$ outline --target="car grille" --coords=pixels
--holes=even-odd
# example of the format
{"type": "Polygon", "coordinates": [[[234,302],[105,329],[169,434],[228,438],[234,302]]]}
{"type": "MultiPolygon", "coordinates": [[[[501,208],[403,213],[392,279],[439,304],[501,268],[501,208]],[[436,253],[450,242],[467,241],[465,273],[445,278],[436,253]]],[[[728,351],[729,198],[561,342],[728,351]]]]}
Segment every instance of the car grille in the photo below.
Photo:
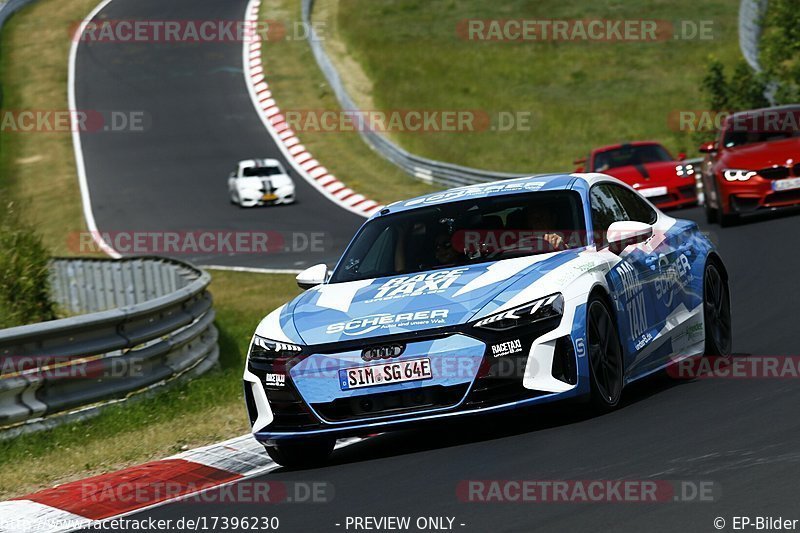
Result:
{"type": "Polygon", "coordinates": [[[756,171],[758,175],[765,179],[774,180],[784,179],[790,177],[800,177],[800,162],[790,167],[788,166],[778,166],[761,169],[756,171]]]}
{"type": "Polygon", "coordinates": [[[371,418],[437,408],[453,407],[465,396],[469,384],[451,386],[430,386],[398,391],[364,395],[347,398],[340,398],[328,403],[313,405],[314,410],[322,417],[329,421],[341,421],[364,418],[371,418]]]}
{"type": "MultiPolygon", "coordinates": [[[[266,386],[264,379],[265,370],[251,361],[249,368],[250,372],[257,376],[265,386],[265,391],[274,417],[273,421],[269,426],[270,430],[301,430],[319,427],[320,423],[302,399],[294,385],[288,377],[284,386],[278,389],[266,386]]],[[[246,390],[246,399],[249,408],[252,401],[247,395],[250,391],[246,390]]]]}

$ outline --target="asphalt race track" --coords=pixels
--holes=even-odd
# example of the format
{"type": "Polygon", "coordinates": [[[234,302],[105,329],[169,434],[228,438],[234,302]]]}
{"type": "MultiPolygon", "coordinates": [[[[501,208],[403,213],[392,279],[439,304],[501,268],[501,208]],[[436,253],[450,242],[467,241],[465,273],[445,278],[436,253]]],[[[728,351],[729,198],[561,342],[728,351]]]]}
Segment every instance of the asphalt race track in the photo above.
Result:
{"type": "MultiPolygon", "coordinates": [[[[76,109],[106,112],[137,113],[144,118],[142,131],[97,131],[83,133],[81,137],[92,205],[98,229],[116,236],[144,232],[190,231],[235,232],[263,231],[278,232],[286,245],[294,249],[289,253],[249,253],[251,248],[245,245],[231,255],[222,246],[219,253],[192,253],[175,255],[202,265],[230,265],[269,268],[300,269],[322,262],[333,263],[364,219],[337,206],[291,170],[299,198],[295,205],[266,208],[242,209],[228,202],[226,179],[238,160],[256,157],[276,157],[291,171],[258,116],[249,97],[242,72],[242,42],[157,43],[85,42],[79,44],[76,62],[76,109]],[[324,246],[311,247],[311,237],[324,246]]],[[[245,0],[116,0],[103,9],[96,20],[243,20],[245,0]]]]}
{"type": "MultiPolygon", "coordinates": [[[[277,470],[255,481],[315,481],[332,485],[334,497],[330,503],[259,505],[249,504],[175,503],[130,516],[178,519],[205,516],[278,516],[283,531],[344,531],[346,516],[453,516],[458,531],[714,531],[713,519],[737,515],[798,517],[796,489],[800,455],[798,448],[800,390],[795,379],[702,379],[690,381],[659,375],[626,389],[623,408],[601,417],[587,417],[580,405],[557,405],[500,416],[482,417],[420,429],[382,435],[334,452],[332,464],[324,468],[295,472],[277,470]],[[460,481],[473,480],[551,480],[576,479],[679,480],[713,482],[716,501],[684,503],[473,503],[459,501],[456,490],[460,481]]],[[[800,298],[800,288],[793,278],[800,266],[796,235],[800,214],[764,218],[726,229],[700,224],[720,247],[730,273],[734,324],[734,349],[737,355],[796,355],[798,351],[796,305],[800,298]]],[[[697,208],[673,214],[701,222],[704,213],[697,208]]],[[[213,490],[203,501],[219,501],[213,490]]]]}
{"type": "MultiPolygon", "coordinates": [[[[733,515],[800,517],[797,504],[800,387],[795,380],[719,379],[684,381],[661,375],[626,389],[623,408],[601,417],[586,417],[581,406],[555,405],[502,416],[482,417],[380,436],[335,452],[329,467],[296,472],[277,470],[255,481],[308,481],[328,483],[335,497],[328,503],[270,505],[174,503],[128,517],[181,518],[224,516],[278,516],[282,531],[344,531],[347,516],[412,516],[453,516],[456,531],[714,531],[714,518],[723,517],[730,526],[733,515]],[[473,503],[459,501],[456,490],[460,481],[473,480],[583,480],[600,479],[713,481],[716,502],[602,503],[473,503]]],[[[242,210],[227,203],[224,178],[236,159],[255,156],[277,156],[278,152],[254,112],[242,79],[239,43],[191,45],[81,45],[78,60],[78,108],[143,109],[152,114],[153,126],[144,133],[85,134],[83,140],[95,215],[101,230],[234,230],[325,231],[331,238],[324,254],[190,257],[201,263],[295,268],[334,258],[362,219],[335,206],[296,175],[300,203],[286,208],[242,210]]],[[[797,355],[800,254],[797,235],[800,219],[796,213],[755,219],[728,229],[705,225],[701,208],[673,214],[697,220],[719,246],[731,277],[735,353],[753,355],[797,355]]],[[[115,0],[101,15],[110,18],[189,19],[239,19],[244,11],[244,1],[178,0],[115,0]]]]}

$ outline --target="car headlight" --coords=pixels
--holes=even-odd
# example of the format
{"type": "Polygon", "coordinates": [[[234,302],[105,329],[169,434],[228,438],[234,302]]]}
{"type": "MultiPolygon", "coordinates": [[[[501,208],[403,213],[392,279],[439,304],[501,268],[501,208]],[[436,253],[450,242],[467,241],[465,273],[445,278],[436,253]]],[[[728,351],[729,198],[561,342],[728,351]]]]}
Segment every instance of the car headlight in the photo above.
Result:
{"type": "Polygon", "coordinates": [[[687,178],[692,176],[695,174],[694,165],[686,163],[688,164],[680,164],[676,166],[676,175],[679,177],[683,177],[687,178]]]}
{"type": "Polygon", "coordinates": [[[743,170],[739,169],[727,169],[723,171],[723,175],[727,181],[747,181],[758,173],[754,171],[743,170]]]}
{"type": "Polygon", "coordinates": [[[253,339],[251,343],[248,355],[251,361],[256,362],[268,363],[280,360],[287,360],[298,355],[302,352],[303,347],[295,344],[288,343],[277,341],[254,335],[253,339]]]}
{"type": "Polygon", "coordinates": [[[559,293],[551,295],[505,311],[491,315],[475,322],[473,327],[496,331],[504,331],[521,326],[552,319],[560,318],[563,314],[564,306],[564,297],[559,293]]]}

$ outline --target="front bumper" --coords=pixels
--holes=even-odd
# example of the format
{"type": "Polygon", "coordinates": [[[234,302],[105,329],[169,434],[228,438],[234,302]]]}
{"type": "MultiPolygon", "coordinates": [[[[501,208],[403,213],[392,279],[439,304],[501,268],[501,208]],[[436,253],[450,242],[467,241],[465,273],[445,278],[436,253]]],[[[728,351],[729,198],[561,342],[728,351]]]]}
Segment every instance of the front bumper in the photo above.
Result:
{"type": "MultiPolygon", "coordinates": [[[[491,348],[506,338],[480,339],[455,331],[432,333],[431,338],[410,338],[402,358],[431,357],[433,369],[457,369],[453,372],[442,371],[436,379],[345,391],[339,390],[338,369],[359,365],[354,356],[362,351],[334,349],[332,354],[318,349],[285,372],[285,384],[281,387],[267,386],[264,377],[270,368],[250,361],[245,376],[245,396],[256,439],[263,442],[324,436],[336,438],[365,435],[432,422],[444,418],[495,412],[584,395],[588,392],[588,367],[583,351],[584,319],[574,320],[563,320],[556,326],[548,325],[549,331],[531,331],[521,340],[523,348],[519,353],[495,357],[491,348]],[[322,369],[318,362],[336,360],[336,366],[322,369]]],[[[577,318],[585,311],[582,307],[570,310],[577,318]]],[[[385,338],[380,343],[391,342],[385,338]]]]}
{"type": "Polygon", "coordinates": [[[759,211],[770,210],[800,205],[800,188],[778,191],[773,188],[773,180],[765,179],[759,176],[755,176],[745,182],[731,182],[717,179],[719,194],[720,198],[718,202],[724,214],[744,214],[755,213],[759,211]]]}

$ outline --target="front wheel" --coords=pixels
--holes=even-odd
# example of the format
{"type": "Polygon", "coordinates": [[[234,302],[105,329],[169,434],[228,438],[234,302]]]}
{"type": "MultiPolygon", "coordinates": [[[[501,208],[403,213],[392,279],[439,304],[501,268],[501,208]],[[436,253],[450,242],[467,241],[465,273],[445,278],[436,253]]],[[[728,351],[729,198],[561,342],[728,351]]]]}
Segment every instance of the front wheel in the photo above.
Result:
{"type": "Polygon", "coordinates": [[[292,441],[268,445],[264,445],[268,454],[276,463],[287,468],[294,469],[299,469],[310,468],[324,465],[334,448],[335,440],[331,439],[318,439],[314,440],[292,441]]]}
{"type": "Polygon", "coordinates": [[[704,277],[704,290],[703,294],[705,331],[705,354],[709,356],[718,356],[727,357],[731,355],[732,341],[732,333],[729,288],[717,265],[713,263],[708,263],[705,268],[704,277]]]}
{"type": "Polygon", "coordinates": [[[590,402],[595,409],[602,412],[611,410],[618,406],[622,391],[624,380],[624,369],[622,349],[619,338],[615,321],[604,299],[594,295],[589,301],[587,308],[587,334],[589,351],[591,395],[590,402]]]}

